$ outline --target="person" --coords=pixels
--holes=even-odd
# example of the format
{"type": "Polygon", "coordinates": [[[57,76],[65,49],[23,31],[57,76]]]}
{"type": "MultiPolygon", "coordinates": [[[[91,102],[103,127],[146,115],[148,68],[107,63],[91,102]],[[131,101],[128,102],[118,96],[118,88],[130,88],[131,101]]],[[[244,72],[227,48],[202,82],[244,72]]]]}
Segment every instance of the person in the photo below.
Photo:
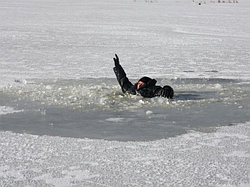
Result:
{"type": "Polygon", "coordinates": [[[174,95],[174,91],[171,87],[167,85],[163,87],[159,86],[156,85],[156,80],[145,76],[140,79],[137,83],[133,84],[129,81],[123,68],[120,64],[117,54],[115,54],[115,58],[113,58],[115,66],[113,69],[114,71],[119,84],[121,87],[123,93],[126,93],[136,95],[141,95],[141,96],[146,98],[159,97],[165,97],[171,99],[172,99],[174,95]]]}

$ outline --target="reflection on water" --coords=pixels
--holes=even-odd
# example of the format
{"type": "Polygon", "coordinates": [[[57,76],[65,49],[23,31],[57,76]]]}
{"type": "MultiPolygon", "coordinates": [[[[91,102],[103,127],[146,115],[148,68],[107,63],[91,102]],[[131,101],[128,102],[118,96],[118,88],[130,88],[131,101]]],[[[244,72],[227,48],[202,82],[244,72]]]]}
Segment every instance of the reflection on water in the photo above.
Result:
{"type": "Polygon", "coordinates": [[[184,133],[189,130],[202,129],[235,123],[249,120],[250,97],[249,96],[249,84],[234,80],[218,79],[184,79],[168,80],[160,79],[157,83],[161,85],[170,84],[175,90],[175,97],[172,101],[165,98],[143,98],[139,96],[127,95],[122,93],[115,79],[94,79],[72,80],[41,80],[36,79],[22,81],[16,80],[14,84],[3,89],[0,93],[1,94],[0,105],[13,107],[24,112],[1,116],[0,127],[2,130],[23,131],[36,134],[44,134],[75,137],[101,138],[113,140],[151,140],[169,137],[184,133]]]}

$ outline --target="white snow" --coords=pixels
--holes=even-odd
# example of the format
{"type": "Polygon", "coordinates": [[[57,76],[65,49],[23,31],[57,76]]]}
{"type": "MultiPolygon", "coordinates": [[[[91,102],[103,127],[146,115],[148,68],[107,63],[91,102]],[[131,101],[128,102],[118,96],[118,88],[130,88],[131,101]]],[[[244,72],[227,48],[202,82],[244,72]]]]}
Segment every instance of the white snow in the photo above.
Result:
{"type": "Polygon", "coordinates": [[[63,186],[221,186],[226,185],[239,186],[250,185],[249,179],[250,165],[250,123],[246,123],[235,126],[219,128],[217,132],[210,133],[192,132],[178,137],[148,142],[123,142],[99,140],[81,139],[31,135],[25,134],[19,134],[8,132],[0,132],[0,186],[44,186],[48,185],[63,186]]]}
{"type": "MultiPolygon", "coordinates": [[[[143,0],[47,0],[43,1],[33,0],[0,0],[0,88],[8,84],[27,83],[26,79],[47,79],[51,78],[60,79],[79,79],[85,77],[105,77],[114,78],[112,57],[117,53],[129,77],[136,78],[146,75],[156,78],[220,78],[243,79],[249,82],[250,58],[250,2],[246,0],[240,0],[237,4],[209,3],[199,6],[190,0],[158,0],[148,4],[143,0]]],[[[173,138],[147,142],[125,142],[29,135],[0,131],[0,186],[134,186],[206,186],[245,187],[250,186],[250,122],[234,126],[218,128],[216,132],[207,133],[193,132],[173,138]]],[[[8,106],[0,106],[0,116],[16,112],[23,112],[8,106]]],[[[126,120],[121,118],[111,118],[106,121],[115,122],[126,120]]],[[[222,89],[219,84],[213,89],[222,89]]],[[[48,92],[53,88],[46,86],[48,92]]]]}
{"type": "Polygon", "coordinates": [[[129,76],[135,79],[144,75],[165,78],[206,77],[250,79],[249,72],[250,67],[249,56],[250,27],[249,22],[249,0],[242,0],[236,4],[214,4],[210,3],[200,6],[190,0],[175,1],[169,0],[160,0],[154,3],[147,3],[143,1],[123,0],[110,0],[102,1],[98,0],[86,1],[52,0],[43,2],[32,0],[11,1],[1,0],[0,13],[1,19],[0,23],[1,31],[0,61],[1,85],[16,80],[31,78],[57,78],[78,79],[82,77],[114,77],[112,69],[113,64],[112,57],[117,53],[129,76]]]}
{"type": "Polygon", "coordinates": [[[22,110],[15,110],[14,108],[6,106],[0,106],[0,115],[4,115],[13,113],[22,112],[24,111],[22,110]]]}
{"type": "Polygon", "coordinates": [[[152,115],[154,113],[152,111],[148,110],[147,112],[146,110],[146,115],[152,115]]]}
{"type": "Polygon", "coordinates": [[[116,122],[121,122],[125,120],[124,118],[107,118],[106,121],[114,122],[118,123],[116,122]]]}

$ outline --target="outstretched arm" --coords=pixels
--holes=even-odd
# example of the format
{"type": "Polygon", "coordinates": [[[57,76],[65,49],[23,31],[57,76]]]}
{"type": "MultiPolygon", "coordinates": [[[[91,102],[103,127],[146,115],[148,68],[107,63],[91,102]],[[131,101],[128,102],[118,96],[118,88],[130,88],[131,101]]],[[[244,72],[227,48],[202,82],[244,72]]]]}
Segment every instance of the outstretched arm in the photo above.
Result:
{"type": "MultiPolygon", "coordinates": [[[[117,55],[118,54],[115,54],[115,58],[113,58],[115,66],[113,69],[114,71],[120,86],[121,86],[123,93],[127,92],[127,91],[131,92],[131,90],[133,86],[133,85],[128,79],[124,70],[120,64],[119,59],[117,55]]],[[[132,92],[132,94],[136,94],[134,93],[132,92]]]]}
{"type": "Polygon", "coordinates": [[[120,64],[119,59],[117,55],[118,54],[115,54],[115,58],[113,58],[115,66],[113,69],[116,75],[118,81],[120,84],[120,80],[125,77],[126,77],[126,74],[124,70],[120,64]]]}

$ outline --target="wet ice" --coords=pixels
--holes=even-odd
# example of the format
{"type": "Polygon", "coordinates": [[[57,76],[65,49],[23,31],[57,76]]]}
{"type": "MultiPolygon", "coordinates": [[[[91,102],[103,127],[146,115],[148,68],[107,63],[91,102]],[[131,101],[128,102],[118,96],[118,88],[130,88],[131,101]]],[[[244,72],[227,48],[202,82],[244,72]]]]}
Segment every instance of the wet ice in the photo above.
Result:
{"type": "Polygon", "coordinates": [[[115,79],[103,78],[99,79],[64,80],[56,79],[46,80],[34,79],[26,80],[25,84],[19,82],[10,86],[5,88],[2,93],[2,102],[23,111],[22,113],[12,114],[11,118],[2,116],[1,129],[10,130],[16,132],[26,132],[43,135],[44,134],[71,137],[107,139],[108,140],[133,141],[145,141],[166,138],[186,133],[191,130],[208,131],[212,128],[248,121],[249,117],[248,113],[250,104],[249,98],[249,84],[240,81],[227,79],[175,79],[171,80],[163,79],[158,79],[160,84],[170,83],[175,88],[175,97],[171,100],[159,97],[151,98],[145,98],[138,96],[123,94],[120,87],[115,79]]]}

